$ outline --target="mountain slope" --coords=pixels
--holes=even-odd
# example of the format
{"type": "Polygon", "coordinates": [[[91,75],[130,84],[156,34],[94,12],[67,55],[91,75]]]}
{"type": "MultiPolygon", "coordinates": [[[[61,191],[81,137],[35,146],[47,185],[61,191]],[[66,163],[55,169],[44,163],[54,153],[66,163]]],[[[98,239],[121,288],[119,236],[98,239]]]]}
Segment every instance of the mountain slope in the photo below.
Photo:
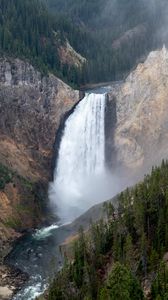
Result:
{"type": "Polygon", "coordinates": [[[167,41],[167,5],[164,1],[150,0],[148,4],[142,0],[135,1],[131,0],[127,1],[119,0],[92,1],[88,0],[83,1],[65,0],[27,0],[23,1],[19,0],[14,1],[6,0],[1,0],[0,11],[0,52],[18,57],[25,57],[46,74],[49,70],[59,77],[73,85],[82,85],[89,82],[101,82],[114,80],[122,78],[130,69],[136,65],[138,61],[152,49],[156,48],[167,41]],[[67,43],[75,50],[71,52],[72,57],[68,55],[67,59],[61,54],[67,52],[67,43]],[[78,53],[82,58],[82,63],[78,64],[78,53]]]}

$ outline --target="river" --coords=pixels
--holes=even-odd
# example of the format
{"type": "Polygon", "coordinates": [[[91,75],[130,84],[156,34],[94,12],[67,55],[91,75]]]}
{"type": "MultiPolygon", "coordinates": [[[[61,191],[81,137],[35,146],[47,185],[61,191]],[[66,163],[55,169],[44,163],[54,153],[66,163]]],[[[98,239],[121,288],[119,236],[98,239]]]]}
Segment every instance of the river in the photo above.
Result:
{"type": "Polygon", "coordinates": [[[22,238],[18,240],[10,254],[7,258],[6,262],[10,265],[18,268],[29,275],[29,279],[19,292],[14,296],[13,300],[32,300],[36,297],[40,295],[46,288],[48,284],[49,280],[51,280],[54,274],[59,271],[62,266],[63,260],[60,250],[59,246],[63,240],[71,233],[68,229],[63,226],[59,228],[56,224],[48,227],[38,230],[32,233],[27,234],[22,238]]]}

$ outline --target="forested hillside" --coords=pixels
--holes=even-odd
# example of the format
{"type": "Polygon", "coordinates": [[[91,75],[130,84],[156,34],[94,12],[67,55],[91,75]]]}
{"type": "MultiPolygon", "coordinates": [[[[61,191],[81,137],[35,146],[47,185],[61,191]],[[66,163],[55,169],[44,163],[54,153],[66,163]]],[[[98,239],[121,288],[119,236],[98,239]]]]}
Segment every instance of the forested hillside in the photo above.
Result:
{"type": "Polygon", "coordinates": [[[88,233],[84,233],[80,228],[78,240],[74,243],[73,258],[71,262],[66,260],[64,268],[58,275],[50,287],[47,299],[52,300],[59,299],[64,300],[77,299],[122,300],[136,300],[145,299],[145,293],[148,299],[155,300],[164,300],[168,299],[168,268],[167,263],[168,237],[168,228],[167,224],[168,214],[168,162],[163,161],[161,167],[153,168],[150,176],[146,176],[144,181],[120,194],[118,201],[118,207],[117,211],[110,202],[104,205],[107,215],[107,220],[102,220],[96,224],[92,224],[88,233]]]}
{"type": "MultiPolygon", "coordinates": [[[[75,49],[88,59],[88,63],[84,66],[82,82],[94,82],[114,80],[122,78],[124,74],[128,72],[139,60],[151,50],[161,46],[167,41],[168,24],[167,19],[168,3],[164,0],[151,0],[147,1],[139,0],[136,1],[132,0],[97,0],[99,1],[87,0],[83,1],[79,0],[45,0],[51,11],[57,14],[62,13],[62,19],[70,19],[74,25],[80,29],[86,36],[89,41],[93,41],[91,44],[82,37],[69,34],[68,37],[75,49]]],[[[64,28],[67,26],[63,24],[64,28]]]]}
{"type": "Polygon", "coordinates": [[[91,82],[97,82],[114,80],[122,78],[139,60],[151,50],[161,46],[163,42],[167,42],[167,23],[166,19],[167,11],[167,3],[163,0],[151,0],[147,2],[142,0],[131,0],[127,1],[121,0],[100,0],[96,1],[84,0],[0,0],[0,49],[2,53],[28,58],[33,64],[38,66],[44,72],[51,71],[71,84],[80,85],[91,82]],[[74,65],[69,62],[63,62],[60,56],[60,47],[65,47],[67,39],[74,49],[86,59],[81,67],[74,65]]]}
{"type": "Polygon", "coordinates": [[[65,38],[63,32],[60,31],[60,25],[57,19],[52,17],[48,12],[44,4],[37,0],[0,0],[0,53],[3,54],[13,56],[20,58],[26,58],[41,70],[45,74],[49,71],[51,71],[68,82],[73,84],[77,82],[75,75],[78,71],[73,66],[62,64],[59,55],[58,50],[60,46],[65,44],[65,38]]]}

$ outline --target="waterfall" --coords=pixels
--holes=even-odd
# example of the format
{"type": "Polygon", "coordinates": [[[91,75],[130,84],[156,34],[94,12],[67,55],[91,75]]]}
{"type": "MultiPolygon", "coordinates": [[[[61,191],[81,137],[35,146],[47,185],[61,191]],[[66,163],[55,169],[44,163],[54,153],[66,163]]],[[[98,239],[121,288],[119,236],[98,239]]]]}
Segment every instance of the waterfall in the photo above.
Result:
{"type": "Polygon", "coordinates": [[[85,97],[77,106],[66,122],[64,131],[60,145],[57,164],[55,171],[53,183],[50,184],[49,195],[52,204],[55,208],[58,215],[63,222],[71,221],[78,216],[92,205],[101,201],[106,200],[105,192],[103,191],[107,182],[105,164],[105,110],[106,94],[92,94],[86,94],[85,97]]]}

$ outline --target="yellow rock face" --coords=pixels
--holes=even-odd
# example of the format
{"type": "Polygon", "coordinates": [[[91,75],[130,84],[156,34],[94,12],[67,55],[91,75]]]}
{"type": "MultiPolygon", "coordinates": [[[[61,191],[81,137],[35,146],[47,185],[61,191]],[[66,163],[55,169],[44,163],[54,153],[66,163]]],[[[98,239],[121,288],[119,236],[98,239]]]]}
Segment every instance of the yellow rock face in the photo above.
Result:
{"type": "Polygon", "coordinates": [[[163,158],[168,158],[168,51],[164,46],[162,50],[151,52],[146,60],[143,64],[139,64],[135,70],[129,75],[124,83],[122,83],[119,89],[115,94],[117,103],[117,127],[115,135],[115,144],[118,155],[118,160],[125,166],[132,169],[149,166],[158,162],[163,158]]]}

